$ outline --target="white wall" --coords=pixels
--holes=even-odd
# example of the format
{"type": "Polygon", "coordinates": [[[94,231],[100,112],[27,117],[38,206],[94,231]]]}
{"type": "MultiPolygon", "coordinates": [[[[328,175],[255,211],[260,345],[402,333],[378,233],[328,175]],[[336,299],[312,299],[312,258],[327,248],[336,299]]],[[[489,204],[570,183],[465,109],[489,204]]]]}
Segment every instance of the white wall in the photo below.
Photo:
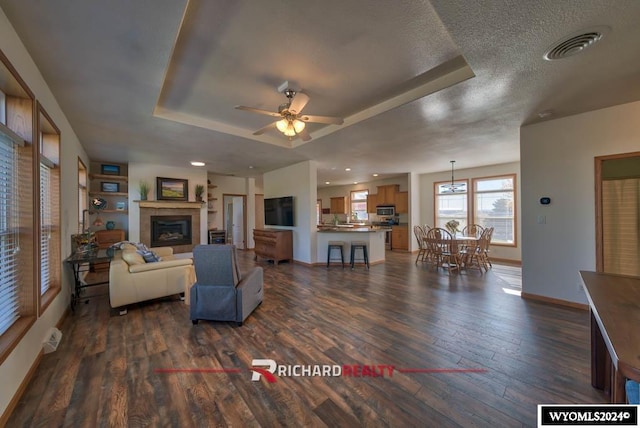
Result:
{"type": "Polygon", "coordinates": [[[420,175],[416,173],[411,173],[408,175],[409,209],[409,216],[408,220],[409,234],[409,251],[418,251],[419,247],[418,242],[413,232],[413,226],[417,224],[424,224],[421,220],[420,206],[421,194],[422,196],[420,175]]]}
{"type": "Polygon", "coordinates": [[[295,212],[294,227],[270,227],[293,230],[293,254],[294,260],[310,264],[315,262],[317,257],[316,241],[317,231],[315,211],[317,196],[317,164],[313,161],[306,161],[273,171],[264,174],[263,180],[264,186],[264,197],[269,198],[289,196],[294,196],[294,208],[295,212]]]}
{"type": "MultiPolygon", "coordinates": [[[[522,239],[521,226],[521,196],[520,162],[510,163],[486,166],[484,167],[455,170],[455,179],[469,179],[469,185],[471,185],[471,178],[476,178],[510,174],[516,174],[516,204],[517,208],[516,219],[516,247],[496,246],[491,246],[491,256],[495,258],[517,261],[521,260],[522,239]]],[[[434,182],[451,180],[451,170],[437,173],[423,174],[420,177],[420,192],[421,196],[420,205],[420,224],[434,225],[434,182]]]]}
{"type": "Polygon", "coordinates": [[[638,151],[640,147],[640,101],[528,126],[521,128],[522,210],[523,260],[523,291],[527,293],[581,303],[587,302],[580,285],[579,270],[595,270],[595,218],[594,157],[605,155],[638,151]],[[549,196],[553,202],[547,206],[540,205],[538,201],[541,196],[549,196]],[[538,216],[544,216],[546,224],[538,224],[538,216]]]}
{"type": "MultiPolygon", "coordinates": [[[[77,160],[79,156],[88,167],[89,160],[71,126],[33,61],[3,11],[0,9],[0,48],[50,116],[61,132],[61,215],[62,259],[66,258],[71,252],[70,235],[77,232],[78,218],[78,181],[77,160]]],[[[6,411],[8,405],[42,349],[42,342],[48,330],[57,324],[69,306],[70,299],[69,292],[72,279],[67,268],[62,266],[62,290],[8,356],[0,365],[0,378],[2,382],[0,389],[0,415],[6,411]]]]}
{"type": "MultiPolygon", "coordinates": [[[[138,191],[138,186],[141,181],[145,181],[150,185],[150,189],[148,196],[148,200],[156,200],[156,177],[163,177],[188,180],[188,201],[195,201],[195,184],[201,184],[207,187],[207,175],[206,170],[198,167],[187,167],[183,168],[153,164],[139,163],[129,163],[128,167],[129,201],[128,199],[129,215],[129,240],[133,242],[140,242],[140,215],[139,202],[132,202],[140,199],[140,195],[138,191]]],[[[200,240],[201,243],[208,243],[207,228],[207,209],[205,203],[201,209],[200,240]]]]}

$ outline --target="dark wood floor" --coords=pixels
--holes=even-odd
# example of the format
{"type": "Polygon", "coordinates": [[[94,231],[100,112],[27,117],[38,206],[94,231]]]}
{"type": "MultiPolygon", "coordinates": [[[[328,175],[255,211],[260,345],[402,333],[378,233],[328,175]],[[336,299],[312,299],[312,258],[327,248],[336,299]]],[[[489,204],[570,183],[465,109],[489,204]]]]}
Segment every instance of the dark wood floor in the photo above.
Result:
{"type": "MultiPolygon", "coordinates": [[[[225,322],[202,322],[192,327],[187,305],[173,298],[132,306],[125,317],[111,311],[106,297],[93,297],[63,322],[63,340],[56,352],[44,356],[41,364],[7,426],[87,426],[178,426],[183,427],[230,426],[487,426],[500,427],[535,426],[537,403],[605,403],[604,396],[590,386],[588,312],[523,300],[502,290],[518,288],[498,276],[514,277],[514,270],[497,268],[484,275],[474,271],[452,276],[415,263],[412,254],[389,252],[386,264],[372,266],[370,270],[315,267],[257,262],[265,268],[265,301],[241,327],[225,322]],[[258,358],[275,359],[279,364],[394,365],[393,377],[279,377],[275,383],[251,382],[251,361],[258,358]],[[485,369],[478,373],[400,373],[399,369],[485,369]],[[237,373],[210,373],[198,369],[240,369],[237,373]],[[195,369],[191,372],[158,373],[156,369],[195,369]]],[[[239,253],[242,268],[254,265],[252,252],[239,253]]]]}

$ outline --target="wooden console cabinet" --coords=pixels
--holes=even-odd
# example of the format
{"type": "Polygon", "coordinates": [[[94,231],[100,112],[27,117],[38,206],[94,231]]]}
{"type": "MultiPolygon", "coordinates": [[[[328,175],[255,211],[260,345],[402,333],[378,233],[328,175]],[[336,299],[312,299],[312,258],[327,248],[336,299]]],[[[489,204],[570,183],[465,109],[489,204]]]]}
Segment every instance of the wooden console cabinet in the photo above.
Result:
{"type": "Polygon", "coordinates": [[[253,234],[255,245],[255,261],[259,256],[271,260],[277,265],[279,261],[286,260],[293,261],[292,230],[268,229],[254,229],[253,234]]]}
{"type": "Polygon", "coordinates": [[[125,231],[120,229],[114,229],[112,230],[99,230],[95,232],[96,240],[100,249],[105,249],[110,247],[111,245],[125,240],[125,231]]]}

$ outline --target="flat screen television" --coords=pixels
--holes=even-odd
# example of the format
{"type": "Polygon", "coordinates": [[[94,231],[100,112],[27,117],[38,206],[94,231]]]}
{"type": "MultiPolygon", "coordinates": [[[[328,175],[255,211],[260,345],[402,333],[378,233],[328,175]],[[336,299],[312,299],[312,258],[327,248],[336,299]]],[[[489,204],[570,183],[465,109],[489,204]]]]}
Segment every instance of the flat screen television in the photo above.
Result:
{"type": "Polygon", "coordinates": [[[294,211],[293,196],[286,196],[288,197],[270,198],[264,199],[265,225],[280,226],[294,226],[294,211]]]}

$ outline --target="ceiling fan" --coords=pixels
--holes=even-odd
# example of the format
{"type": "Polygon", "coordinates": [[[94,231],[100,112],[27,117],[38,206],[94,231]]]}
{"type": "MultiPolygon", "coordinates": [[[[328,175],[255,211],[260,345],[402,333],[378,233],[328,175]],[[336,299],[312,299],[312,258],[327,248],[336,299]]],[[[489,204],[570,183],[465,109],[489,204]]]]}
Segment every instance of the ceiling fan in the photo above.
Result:
{"type": "Polygon", "coordinates": [[[305,122],[341,125],[345,122],[342,118],[323,116],[302,114],[301,111],[310,100],[309,96],[301,92],[297,92],[292,89],[285,89],[284,93],[288,100],[286,103],[280,105],[277,112],[270,111],[244,106],[236,106],[235,108],[239,110],[243,110],[260,114],[267,115],[280,119],[254,132],[253,135],[261,135],[266,131],[272,128],[276,128],[286,136],[291,139],[297,135],[304,141],[311,141],[311,136],[305,128],[305,122]]]}

